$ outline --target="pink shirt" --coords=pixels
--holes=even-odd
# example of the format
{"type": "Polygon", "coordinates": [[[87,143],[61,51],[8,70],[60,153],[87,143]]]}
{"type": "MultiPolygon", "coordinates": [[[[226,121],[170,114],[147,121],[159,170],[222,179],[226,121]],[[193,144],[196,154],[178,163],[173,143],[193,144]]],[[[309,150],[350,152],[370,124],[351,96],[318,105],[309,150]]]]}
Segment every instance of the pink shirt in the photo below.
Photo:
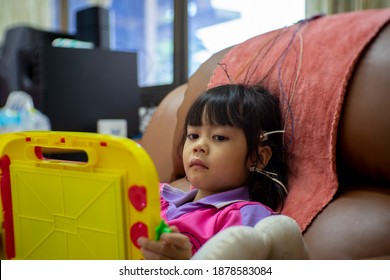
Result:
{"type": "Polygon", "coordinates": [[[195,202],[193,200],[197,192],[196,188],[188,192],[184,192],[167,184],[161,184],[161,213],[162,217],[170,226],[174,225],[177,226],[180,232],[188,236],[192,244],[194,253],[208,240],[217,233],[223,229],[232,226],[240,225],[253,226],[259,221],[264,218],[274,214],[272,210],[266,206],[257,202],[249,201],[249,193],[246,187],[239,188],[213,195],[208,196],[195,202]]]}

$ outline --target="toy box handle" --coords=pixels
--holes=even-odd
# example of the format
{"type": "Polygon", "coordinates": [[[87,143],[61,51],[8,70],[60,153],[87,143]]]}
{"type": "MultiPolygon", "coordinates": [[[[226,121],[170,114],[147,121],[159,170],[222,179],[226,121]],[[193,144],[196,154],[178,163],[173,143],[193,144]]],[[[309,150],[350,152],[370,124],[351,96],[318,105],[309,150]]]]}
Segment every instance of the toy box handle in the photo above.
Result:
{"type": "Polygon", "coordinates": [[[40,164],[42,166],[63,166],[86,167],[92,167],[96,165],[98,159],[98,155],[95,149],[91,147],[82,147],[78,148],[72,147],[55,147],[49,146],[32,144],[26,147],[25,154],[28,159],[40,164]]]}

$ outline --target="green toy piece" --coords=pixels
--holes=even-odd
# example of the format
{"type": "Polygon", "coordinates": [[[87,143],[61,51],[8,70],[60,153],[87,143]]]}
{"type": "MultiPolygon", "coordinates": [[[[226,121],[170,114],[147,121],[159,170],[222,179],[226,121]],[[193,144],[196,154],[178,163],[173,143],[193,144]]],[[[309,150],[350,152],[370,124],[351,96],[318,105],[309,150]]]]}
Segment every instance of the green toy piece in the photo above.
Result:
{"type": "Polygon", "coordinates": [[[156,234],[156,240],[159,240],[162,234],[165,233],[169,233],[173,231],[169,228],[169,226],[163,221],[165,220],[162,220],[159,225],[155,228],[156,234]]]}

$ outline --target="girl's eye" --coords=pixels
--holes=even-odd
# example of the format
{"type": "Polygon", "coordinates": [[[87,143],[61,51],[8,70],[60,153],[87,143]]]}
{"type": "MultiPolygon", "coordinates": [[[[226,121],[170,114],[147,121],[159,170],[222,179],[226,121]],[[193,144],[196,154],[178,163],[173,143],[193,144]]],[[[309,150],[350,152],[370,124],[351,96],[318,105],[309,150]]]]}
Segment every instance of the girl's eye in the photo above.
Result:
{"type": "Polygon", "coordinates": [[[197,134],[192,134],[194,133],[190,134],[187,135],[187,139],[192,140],[194,140],[198,138],[200,136],[197,134]]]}
{"type": "Polygon", "coordinates": [[[228,140],[228,137],[227,137],[220,135],[216,135],[212,137],[217,141],[220,142],[228,140]]]}

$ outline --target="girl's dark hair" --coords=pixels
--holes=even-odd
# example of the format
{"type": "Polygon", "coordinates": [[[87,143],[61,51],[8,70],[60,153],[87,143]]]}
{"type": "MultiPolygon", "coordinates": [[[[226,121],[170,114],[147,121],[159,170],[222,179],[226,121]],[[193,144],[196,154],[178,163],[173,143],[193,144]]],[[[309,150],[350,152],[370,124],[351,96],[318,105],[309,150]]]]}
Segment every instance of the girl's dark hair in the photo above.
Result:
{"type": "MultiPolygon", "coordinates": [[[[260,86],[253,86],[238,84],[226,84],[209,89],[196,100],[190,108],[185,121],[183,132],[180,144],[178,148],[181,156],[187,134],[187,126],[201,126],[205,115],[207,124],[212,125],[234,126],[243,129],[246,138],[248,150],[247,159],[251,158],[258,162],[262,162],[258,152],[258,146],[269,146],[272,150],[272,156],[264,170],[278,174],[277,179],[287,187],[287,182],[288,178],[283,145],[283,133],[277,133],[269,135],[267,140],[261,142],[260,137],[261,133],[279,130],[283,130],[279,103],[279,99],[260,86]]],[[[282,208],[287,194],[277,183],[263,175],[256,172],[250,172],[246,186],[249,188],[251,200],[260,202],[272,209],[282,208]]]]}

